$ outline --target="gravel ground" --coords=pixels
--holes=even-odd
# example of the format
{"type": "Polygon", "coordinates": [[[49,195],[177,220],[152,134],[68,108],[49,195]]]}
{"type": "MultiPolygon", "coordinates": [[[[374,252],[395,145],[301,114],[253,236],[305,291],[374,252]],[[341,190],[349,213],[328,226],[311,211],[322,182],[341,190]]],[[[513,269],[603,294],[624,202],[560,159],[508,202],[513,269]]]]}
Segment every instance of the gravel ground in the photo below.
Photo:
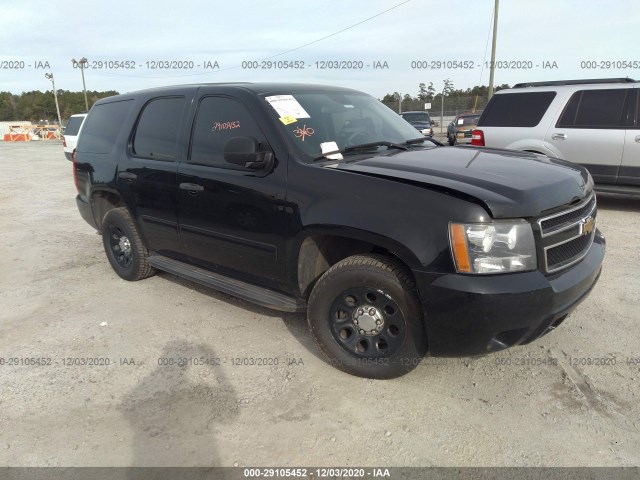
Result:
{"type": "Polygon", "coordinates": [[[164,273],[134,284],[119,279],[107,264],[100,237],[83,221],[76,210],[70,162],[65,160],[59,142],[0,144],[0,385],[0,465],[7,466],[276,466],[314,465],[321,466],[640,466],[640,274],[640,199],[600,197],[599,226],[608,239],[608,250],[602,277],[589,298],[555,331],[531,345],[476,359],[429,359],[406,377],[390,381],[359,379],[337,371],[321,361],[301,315],[272,312],[164,273]],[[162,365],[181,358],[221,359],[204,365],[162,365]],[[25,364],[25,359],[42,358],[47,365],[10,365],[12,357],[25,364]],[[267,365],[243,365],[244,358],[267,358],[267,365]],[[98,364],[73,364],[83,358],[96,359],[98,364]]]}

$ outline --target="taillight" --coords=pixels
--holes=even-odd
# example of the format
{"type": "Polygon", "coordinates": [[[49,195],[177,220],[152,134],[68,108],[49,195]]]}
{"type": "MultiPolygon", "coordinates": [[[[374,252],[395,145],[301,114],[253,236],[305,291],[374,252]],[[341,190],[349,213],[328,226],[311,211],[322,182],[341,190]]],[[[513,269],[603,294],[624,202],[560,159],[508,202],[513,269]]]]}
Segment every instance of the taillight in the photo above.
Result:
{"type": "Polygon", "coordinates": [[[63,147],[67,147],[66,140],[64,136],[62,136],[63,146],[63,147]]]}
{"type": "Polygon", "coordinates": [[[478,146],[485,146],[485,142],[483,130],[476,129],[472,131],[472,136],[471,145],[478,146]]]}
{"type": "Polygon", "coordinates": [[[76,189],[77,189],[78,193],[80,192],[77,174],[77,153],[75,149],[72,154],[73,173],[73,177],[76,189]]]}

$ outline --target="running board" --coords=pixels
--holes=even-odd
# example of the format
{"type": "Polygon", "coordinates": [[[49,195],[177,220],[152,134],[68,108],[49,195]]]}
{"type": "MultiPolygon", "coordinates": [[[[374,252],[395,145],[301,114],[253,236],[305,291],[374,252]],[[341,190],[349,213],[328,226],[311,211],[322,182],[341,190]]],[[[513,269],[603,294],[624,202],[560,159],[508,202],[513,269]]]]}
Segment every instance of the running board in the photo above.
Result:
{"type": "Polygon", "coordinates": [[[150,255],[149,260],[150,265],[158,269],[184,278],[225,293],[271,309],[289,312],[302,312],[306,310],[306,304],[290,296],[257,286],[194,266],[183,262],[159,255],[150,255]]]}

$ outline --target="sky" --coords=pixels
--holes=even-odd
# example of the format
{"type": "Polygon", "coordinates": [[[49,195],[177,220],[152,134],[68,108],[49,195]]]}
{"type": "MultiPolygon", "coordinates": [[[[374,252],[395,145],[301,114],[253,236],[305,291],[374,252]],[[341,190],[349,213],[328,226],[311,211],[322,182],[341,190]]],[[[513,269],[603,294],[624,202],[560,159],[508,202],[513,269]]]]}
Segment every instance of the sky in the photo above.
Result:
{"type": "MultiPolygon", "coordinates": [[[[255,0],[211,1],[116,0],[97,2],[66,0],[57,4],[0,0],[0,91],[20,92],[52,89],[45,73],[53,73],[57,89],[82,91],[81,69],[75,68],[71,60],[85,57],[89,63],[84,71],[87,90],[115,90],[122,93],[161,85],[239,81],[274,81],[325,84],[356,88],[380,98],[389,92],[417,95],[419,82],[432,83],[439,92],[448,78],[460,90],[488,82],[494,0],[477,0],[466,2],[438,2],[427,0],[259,1],[255,0]]],[[[640,79],[640,51],[637,45],[640,5],[636,0],[615,0],[595,2],[569,0],[501,0],[499,5],[495,84],[582,78],[628,77],[640,79]]]]}

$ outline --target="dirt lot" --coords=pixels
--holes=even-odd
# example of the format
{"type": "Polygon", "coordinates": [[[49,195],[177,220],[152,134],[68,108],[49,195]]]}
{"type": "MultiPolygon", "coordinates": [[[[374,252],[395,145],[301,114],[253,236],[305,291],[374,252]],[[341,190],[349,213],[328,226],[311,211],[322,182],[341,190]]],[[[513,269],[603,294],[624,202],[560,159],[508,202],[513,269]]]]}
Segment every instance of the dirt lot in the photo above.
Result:
{"type": "Polygon", "coordinates": [[[609,243],[602,279],[588,298],[558,330],[529,346],[478,359],[430,360],[403,378],[391,381],[362,380],[339,372],[321,361],[301,315],[274,313],[163,273],[141,282],[129,283],[114,275],[106,260],[100,237],[78,216],[70,162],[65,161],[60,143],[0,144],[0,412],[0,466],[180,466],[184,465],[453,466],[631,466],[640,465],[640,199],[600,198],[599,225],[609,243]],[[220,365],[165,365],[181,358],[220,358],[220,365]],[[265,358],[270,365],[243,365],[245,358],[265,358]],[[80,364],[84,358],[97,359],[98,365],[80,364]],[[40,365],[28,365],[34,358],[43,359],[40,365]]]}

